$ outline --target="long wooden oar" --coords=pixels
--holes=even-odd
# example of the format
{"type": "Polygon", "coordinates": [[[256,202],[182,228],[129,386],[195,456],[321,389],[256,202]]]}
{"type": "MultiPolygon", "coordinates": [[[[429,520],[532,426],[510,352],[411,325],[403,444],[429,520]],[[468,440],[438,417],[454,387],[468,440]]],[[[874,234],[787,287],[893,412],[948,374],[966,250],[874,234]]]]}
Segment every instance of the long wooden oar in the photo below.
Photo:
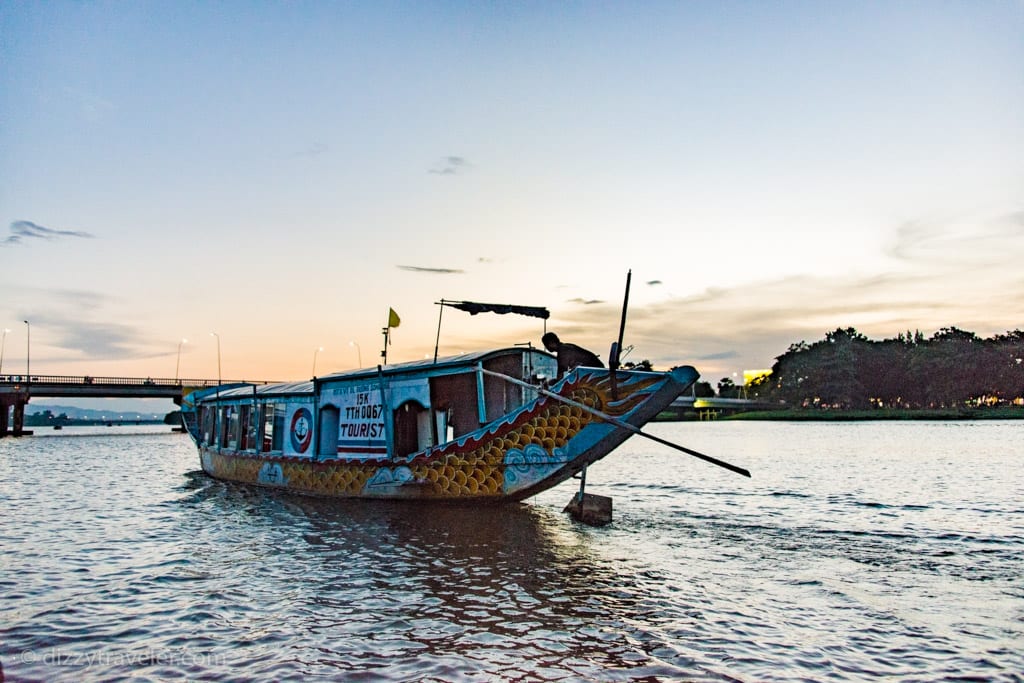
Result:
{"type": "Polygon", "coordinates": [[[491,371],[478,367],[480,371],[485,374],[501,378],[510,382],[538,392],[542,395],[578,408],[595,416],[617,427],[627,430],[634,434],[667,446],[721,467],[750,478],[751,474],[748,470],[647,433],[634,425],[578,402],[555,393],[504,374],[491,371]]]}

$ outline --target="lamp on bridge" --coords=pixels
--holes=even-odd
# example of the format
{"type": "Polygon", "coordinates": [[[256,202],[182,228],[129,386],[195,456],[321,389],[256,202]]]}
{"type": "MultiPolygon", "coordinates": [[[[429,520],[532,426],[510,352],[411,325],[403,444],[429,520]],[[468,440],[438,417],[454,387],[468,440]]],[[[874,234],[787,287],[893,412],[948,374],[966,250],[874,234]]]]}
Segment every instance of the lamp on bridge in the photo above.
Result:
{"type": "Polygon", "coordinates": [[[217,350],[218,372],[218,387],[221,383],[221,360],[220,337],[216,332],[212,332],[209,334],[217,339],[217,350]]]}
{"type": "Polygon", "coordinates": [[[2,332],[2,340],[0,340],[0,374],[2,374],[3,357],[4,353],[5,343],[7,334],[12,330],[5,328],[2,332]]]}
{"type": "Polygon", "coordinates": [[[316,370],[317,356],[319,352],[324,350],[324,347],[319,347],[314,351],[313,360],[312,373],[312,377],[316,378],[316,370]]]}
{"type": "Polygon", "coordinates": [[[182,345],[187,343],[188,339],[182,338],[178,345],[175,378],[175,382],[177,383],[179,376],[180,364],[180,360],[182,345]]]}
{"type": "Polygon", "coordinates": [[[355,347],[357,350],[357,355],[360,369],[363,367],[361,357],[361,349],[358,343],[354,341],[350,341],[349,344],[350,347],[355,347]]]}
{"type": "Polygon", "coordinates": [[[31,328],[30,324],[28,320],[22,321],[26,324],[27,328],[27,337],[26,360],[26,381],[31,384],[30,359],[30,334],[31,328]]]}

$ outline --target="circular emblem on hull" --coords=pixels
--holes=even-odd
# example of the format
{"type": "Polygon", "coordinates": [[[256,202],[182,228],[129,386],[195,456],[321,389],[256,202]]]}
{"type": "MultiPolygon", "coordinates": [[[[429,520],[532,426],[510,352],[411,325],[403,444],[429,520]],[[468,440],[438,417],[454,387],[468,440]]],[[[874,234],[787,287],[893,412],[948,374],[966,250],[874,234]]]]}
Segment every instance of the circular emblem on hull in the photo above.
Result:
{"type": "Polygon", "coordinates": [[[312,416],[308,409],[303,407],[294,412],[291,422],[291,444],[294,450],[299,453],[305,453],[311,443],[312,433],[312,416]]]}

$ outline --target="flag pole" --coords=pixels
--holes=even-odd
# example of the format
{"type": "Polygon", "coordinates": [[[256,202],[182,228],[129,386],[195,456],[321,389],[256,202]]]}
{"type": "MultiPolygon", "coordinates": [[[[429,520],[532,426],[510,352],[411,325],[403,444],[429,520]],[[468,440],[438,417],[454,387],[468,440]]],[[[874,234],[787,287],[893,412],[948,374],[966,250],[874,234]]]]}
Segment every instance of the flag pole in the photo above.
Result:
{"type": "Polygon", "coordinates": [[[443,312],[446,301],[443,297],[438,304],[439,306],[439,314],[437,330],[435,342],[435,350],[433,362],[436,364],[439,350],[439,339],[443,312]]]}
{"type": "Polygon", "coordinates": [[[393,308],[389,308],[387,324],[382,330],[384,337],[384,347],[381,353],[383,360],[383,364],[387,365],[387,350],[390,343],[390,329],[393,327],[398,327],[400,324],[400,318],[393,308]]]}
{"type": "Polygon", "coordinates": [[[618,400],[616,371],[620,366],[620,359],[627,313],[631,279],[631,268],[627,273],[626,283],[618,336],[617,341],[613,343],[610,355],[609,362],[611,393],[614,400],[618,400]]]}

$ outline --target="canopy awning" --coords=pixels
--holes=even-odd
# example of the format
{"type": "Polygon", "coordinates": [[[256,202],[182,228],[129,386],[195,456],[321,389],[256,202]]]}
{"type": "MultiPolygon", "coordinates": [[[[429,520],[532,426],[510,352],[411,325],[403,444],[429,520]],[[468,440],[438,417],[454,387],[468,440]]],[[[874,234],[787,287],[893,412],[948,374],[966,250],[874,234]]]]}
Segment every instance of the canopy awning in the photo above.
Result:
{"type": "Polygon", "coordinates": [[[539,307],[515,305],[485,303],[465,301],[452,301],[441,299],[440,305],[456,308],[474,315],[481,313],[514,314],[540,318],[545,320],[550,317],[550,312],[544,307],[539,307]]]}

